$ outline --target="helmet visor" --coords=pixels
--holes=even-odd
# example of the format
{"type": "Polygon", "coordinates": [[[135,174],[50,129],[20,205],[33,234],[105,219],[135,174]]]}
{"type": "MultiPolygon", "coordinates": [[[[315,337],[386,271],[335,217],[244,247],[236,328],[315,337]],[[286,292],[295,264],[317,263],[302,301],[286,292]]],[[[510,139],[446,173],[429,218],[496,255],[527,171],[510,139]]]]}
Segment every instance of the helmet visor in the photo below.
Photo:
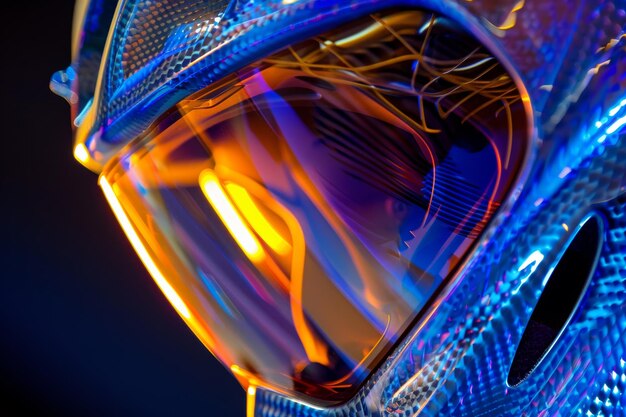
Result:
{"type": "Polygon", "coordinates": [[[519,90],[503,66],[472,37],[446,19],[417,11],[396,11],[375,15],[284,50],[181,102],[107,166],[100,183],[140,256],[167,297],[206,346],[242,380],[327,404],[348,399],[416,319],[444,281],[453,274],[513,186],[525,157],[528,140],[528,116],[519,90]]]}

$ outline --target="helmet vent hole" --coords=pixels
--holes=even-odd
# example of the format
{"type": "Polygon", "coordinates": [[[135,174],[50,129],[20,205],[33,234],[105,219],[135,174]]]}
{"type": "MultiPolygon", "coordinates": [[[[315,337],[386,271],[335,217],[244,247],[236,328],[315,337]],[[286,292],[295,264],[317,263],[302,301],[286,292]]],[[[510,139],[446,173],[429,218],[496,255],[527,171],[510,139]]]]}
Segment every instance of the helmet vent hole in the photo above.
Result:
{"type": "Polygon", "coordinates": [[[547,280],[545,287],[525,329],[513,360],[507,379],[508,386],[514,386],[518,385],[528,378],[554,345],[574,315],[582,301],[591,278],[595,270],[602,242],[603,225],[599,216],[595,214],[583,221],[567,245],[564,251],[547,280]]]}

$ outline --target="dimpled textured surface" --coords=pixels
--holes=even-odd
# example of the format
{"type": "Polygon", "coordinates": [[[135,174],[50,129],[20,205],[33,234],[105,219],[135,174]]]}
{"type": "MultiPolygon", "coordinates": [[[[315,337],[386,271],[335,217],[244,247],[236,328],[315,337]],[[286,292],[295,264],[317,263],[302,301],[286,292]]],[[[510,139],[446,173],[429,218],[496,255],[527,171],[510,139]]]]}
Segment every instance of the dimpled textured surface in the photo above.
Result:
{"type": "MultiPolygon", "coordinates": [[[[267,417],[290,416],[579,416],[626,416],[626,130],[623,126],[626,115],[626,42],[621,40],[609,48],[595,48],[602,57],[601,66],[587,56],[588,70],[566,68],[553,80],[566,84],[577,97],[566,104],[569,108],[555,119],[562,110],[548,106],[552,99],[548,97],[538,131],[544,134],[537,164],[519,198],[508,214],[502,214],[491,227],[491,234],[427,320],[423,320],[417,328],[365,385],[355,399],[342,406],[325,410],[318,410],[262,390],[257,391],[256,415],[267,417]],[[604,220],[606,232],[598,266],[579,310],[549,353],[528,378],[515,387],[508,387],[506,380],[518,344],[548,275],[570,234],[563,225],[571,230],[591,212],[598,212],[604,220]],[[521,268],[538,251],[544,258],[521,268]]],[[[579,66],[581,61],[571,61],[572,65],[579,66]]],[[[584,55],[573,48],[572,53],[584,55]]]]}
{"type": "Polygon", "coordinates": [[[256,415],[267,417],[290,416],[414,416],[626,416],[626,228],[626,134],[615,133],[604,139],[601,146],[593,146],[604,133],[580,133],[581,148],[588,150],[579,165],[564,178],[552,177],[551,181],[559,183],[555,192],[546,198],[529,200],[530,195],[542,195],[540,190],[524,193],[510,214],[495,228],[494,235],[479,252],[425,325],[412,335],[365,385],[355,399],[342,406],[327,410],[318,410],[262,390],[257,391],[256,415]],[[507,386],[506,380],[518,343],[543,287],[543,279],[548,273],[568,235],[562,224],[577,225],[592,209],[605,219],[606,238],[601,251],[599,263],[579,312],[572,320],[552,350],[526,380],[516,387],[507,386]],[[520,266],[537,250],[545,256],[539,263],[520,270],[520,266]]]}
{"type": "MultiPolygon", "coordinates": [[[[625,23],[624,1],[578,0],[552,2],[505,0],[500,1],[478,0],[468,2],[464,0],[339,0],[261,1],[127,0],[122,3],[114,23],[112,41],[105,52],[101,83],[94,93],[94,123],[89,129],[91,141],[120,145],[127,143],[147,128],[161,114],[181,100],[209,84],[283,47],[382,8],[403,7],[419,7],[442,13],[474,32],[518,72],[528,91],[543,128],[553,129],[589,81],[587,71],[602,63],[605,53],[597,51],[622,36],[625,23]]],[[[81,74],[82,79],[88,79],[89,74],[81,74]]]]}
{"type": "Polygon", "coordinates": [[[316,416],[626,416],[626,128],[626,37],[626,1],[593,0],[549,1],[370,1],[297,1],[290,4],[274,1],[193,2],[185,1],[125,1],[116,22],[114,40],[105,56],[107,63],[97,98],[95,131],[101,132],[96,140],[121,144],[133,139],[169,107],[200,88],[288,44],[383,7],[402,6],[421,7],[443,13],[477,35],[515,71],[526,88],[533,108],[536,150],[522,189],[492,222],[475,253],[427,313],[361,389],[357,396],[342,406],[320,409],[259,388],[255,398],[255,414],[262,417],[316,416]],[[519,342],[549,274],[575,227],[592,211],[599,213],[605,223],[605,237],[598,266],[579,310],[547,356],[529,376],[515,388],[505,382],[519,342]],[[174,8],[183,11],[174,18],[165,18],[174,8]]]}

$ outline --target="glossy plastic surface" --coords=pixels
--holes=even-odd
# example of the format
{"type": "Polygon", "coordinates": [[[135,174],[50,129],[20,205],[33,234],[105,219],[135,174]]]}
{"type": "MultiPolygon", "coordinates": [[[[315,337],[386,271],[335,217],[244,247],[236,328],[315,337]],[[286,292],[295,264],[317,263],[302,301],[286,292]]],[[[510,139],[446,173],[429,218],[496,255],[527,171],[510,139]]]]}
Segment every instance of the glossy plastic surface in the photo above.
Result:
{"type": "MultiPolygon", "coordinates": [[[[522,81],[532,105],[537,147],[535,162],[528,170],[526,183],[514,205],[507,206],[491,225],[476,254],[425,317],[354,398],[337,408],[319,409],[262,389],[250,389],[251,413],[263,416],[433,415],[444,416],[505,415],[543,415],[624,416],[626,404],[626,313],[623,307],[626,289],[626,211],[625,190],[626,56],[625,47],[626,1],[551,1],[387,1],[383,6],[409,5],[437,10],[476,35],[522,81]],[[579,310],[548,355],[530,377],[514,388],[507,385],[506,378],[518,344],[551,269],[575,226],[592,211],[598,211],[606,223],[599,265],[579,310]]],[[[107,46],[105,71],[91,106],[77,132],[78,143],[84,143],[95,163],[91,167],[96,170],[168,108],[182,98],[289,43],[377,10],[383,2],[353,1],[246,2],[218,3],[204,15],[188,13],[188,21],[161,21],[161,35],[150,38],[154,48],[153,60],[134,60],[138,66],[125,72],[125,52],[136,49],[128,36],[150,21],[149,14],[140,14],[148,2],[125,1],[115,22],[113,41],[107,46]]],[[[187,1],[185,5],[198,6],[199,2],[187,1]]],[[[168,7],[174,2],[158,2],[168,7]]]]}
{"type": "Polygon", "coordinates": [[[541,144],[536,165],[514,207],[493,226],[490,237],[440,303],[353,400],[340,407],[322,411],[259,389],[256,393],[256,416],[281,416],[414,415],[425,416],[624,416],[626,412],[626,194],[626,55],[624,37],[624,3],[552,3],[526,2],[513,26],[499,35],[529,88],[541,144]],[[592,212],[603,218],[604,231],[599,263],[576,312],[546,356],[526,379],[512,388],[506,381],[519,342],[545,285],[575,227],[592,212]],[[536,61],[543,61],[542,67],[527,71],[536,61]]]}
{"type": "Polygon", "coordinates": [[[529,146],[528,112],[512,78],[500,64],[467,33],[456,30],[450,20],[414,9],[374,14],[281,51],[184,100],[105,168],[103,176],[159,271],[185,307],[178,310],[208,347],[246,384],[260,385],[328,405],[349,399],[410,326],[444,281],[452,276],[518,180],[529,146]]]}

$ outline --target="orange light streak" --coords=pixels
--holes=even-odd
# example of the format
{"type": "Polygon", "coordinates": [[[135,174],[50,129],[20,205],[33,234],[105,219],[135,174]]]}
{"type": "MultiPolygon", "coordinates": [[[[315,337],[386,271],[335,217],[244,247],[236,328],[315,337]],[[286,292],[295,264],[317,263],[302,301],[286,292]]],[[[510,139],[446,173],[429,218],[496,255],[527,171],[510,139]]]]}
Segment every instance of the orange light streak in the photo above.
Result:
{"type": "Polygon", "coordinates": [[[226,190],[233,200],[237,207],[254,230],[275,252],[281,255],[286,255],[290,253],[292,249],[291,245],[286,241],[263,214],[254,202],[245,188],[233,183],[225,184],[226,190]]]}
{"type": "Polygon", "coordinates": [[[78,143],[75,147],[73,152],[74,158],[82,164],[86,164],[90,157],[89,152],[86,146],[82,143],[78,143]]]}
{"type": "Polygon", "coordinates": [[[252,385],[250,385],[247,390],[247,394],[246,415],[248,417],[254,417],[255,413],[256,391],[256,387],[252,385]]]}
{"type": "Polygon", "coordinates": [[[267,190],[251,179],[224,166],[218,168],[221,176],[230,179],[239,184],[257,198],[263,199],[271,210],[284,220],[288,228],[293,241],[292,252],[292,261],[290,271],[290,281],[287,287],[290,295],[292,319],[296,330],[308,358],[312,362],[317,362],[325,365],[329,363],[327,347],[324,342],[318,339],[308,324],[303,309],[302,295],[304,275],[304,267],[306,255],[306,242],[304,234],[296,217],[290,211],[268,195],[267,190]]]}
{"type": "Polygon", "coordinates": [[[246,225],[234,206],[226,194],[215,173],[211,170],[207,169],[202,172],[199,177],[200,186],[205,196],[220,218],[234,239],[252,262],[260,262],[265,258],[265,254],[259,242],[246,225]]]}
{"type": "Polygon", "coordinates": [[[133,227],[131,222],[126,214],[113,189],[104,176],[100,176],[99,184],[103,191],[106,199],[114,213],[124,232],[144,265],[152,277],[167,299],[181,316],[188,320],[191,319],[190,311],[180,296],[166,279],[154,261],[133,227]]]}

